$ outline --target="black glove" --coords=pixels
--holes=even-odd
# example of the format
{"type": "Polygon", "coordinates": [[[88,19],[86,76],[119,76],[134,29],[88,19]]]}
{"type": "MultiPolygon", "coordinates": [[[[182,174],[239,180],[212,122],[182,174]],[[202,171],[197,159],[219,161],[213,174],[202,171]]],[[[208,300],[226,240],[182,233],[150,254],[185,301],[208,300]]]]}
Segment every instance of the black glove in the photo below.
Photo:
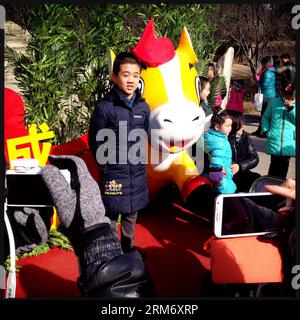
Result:
{"type": "Polygon", "coordinates": [[[51,164],[42,169],[41,175],[50,193],[62,224],[66,227],[67,233],[79,258],[80,274],[78,285],[83,295],[90,297],[137,297],[154,296],[154,286],[148,275],[146,268],[141,256],[136,250],[125,254],[123,252],[116,232],[111,229],[109,218],[105,216],[105,209],[102,200],[99,186],[91,176],[83,160],[75,156],[50,156],[49,160],[51,164]],[[68,169],[71,174],[70,186],[59,169],[68,169]]]}

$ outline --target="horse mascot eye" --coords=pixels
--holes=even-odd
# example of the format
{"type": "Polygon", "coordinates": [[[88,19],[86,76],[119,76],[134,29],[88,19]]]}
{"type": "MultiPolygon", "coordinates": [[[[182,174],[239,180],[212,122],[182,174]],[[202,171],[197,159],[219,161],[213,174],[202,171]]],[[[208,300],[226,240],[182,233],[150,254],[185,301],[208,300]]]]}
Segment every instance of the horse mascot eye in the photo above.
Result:
{"type": "Polygon", "coordinates": [[[144,91],[144,82],[142,78],[140,78],[138,87],[142,95],[143,95],[144,91]]]}

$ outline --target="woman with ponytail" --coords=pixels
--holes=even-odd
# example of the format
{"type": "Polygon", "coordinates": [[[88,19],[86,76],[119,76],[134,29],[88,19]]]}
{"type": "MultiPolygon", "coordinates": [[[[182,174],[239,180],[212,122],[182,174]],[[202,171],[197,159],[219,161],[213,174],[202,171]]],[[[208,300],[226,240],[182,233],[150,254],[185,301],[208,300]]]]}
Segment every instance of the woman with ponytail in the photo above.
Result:
{"type": "Polygon", "coordinates": [[[274,99],[270,102],[263,116],[262,120],[261,133],[266,133],[267,137],[266,152],[267,154],[271,155],[271,161],[268,173],[271,176],[276,176],[285,179],[288,171],[290,159],[291,156],[295,157],[295,142],[296,130],[295,126],[296,122],[296,99],[295,101],[296,93],[294,76],[290,70],[286,70],[281,79],[281,84],[282,96],[274,99]]]}
{"type": "Polygon", "coordinates": [[[272,56],[264,56],[260,62],[262,67],[256,76],[257,84],[256,88],[258,92],[259,88],[263,96],[263,101],[261,113],[261,117],[259,126],[256,131],[251,134],[261,138],[265,138],[265,135],[261,131],[261,123],[264,113],[267,108],[269,103],[272,99],[276,97],[276,70],[273,65],[273,60],[272,56]]]}

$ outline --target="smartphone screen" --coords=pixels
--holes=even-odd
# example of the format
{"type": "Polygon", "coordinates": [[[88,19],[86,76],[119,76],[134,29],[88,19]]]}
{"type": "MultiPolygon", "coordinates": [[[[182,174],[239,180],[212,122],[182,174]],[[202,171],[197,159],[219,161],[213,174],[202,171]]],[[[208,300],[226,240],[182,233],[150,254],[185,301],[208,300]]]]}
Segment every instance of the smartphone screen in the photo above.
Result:
{"type": "Polygon", "coordinates": [[[221,231],[221,235],[229,235],[268,232],[272,232],[276,231],[277,214],[277,210],[285,205],[285,198],[278,195],[272,195],[265,195],[226,197],[223,198],[222,218],[221,231]]]}
{"type": "Polygon", "coordinates": [[[10,174],[6,176],[7,182],[7,187],[8,191],[7,198],[7,203],[10,205],[22,205],[26,206],[35,205],[42,205],[53,206],[53,202],[50,194],[40,174],[33,175],[19,174],[10,174]]]}

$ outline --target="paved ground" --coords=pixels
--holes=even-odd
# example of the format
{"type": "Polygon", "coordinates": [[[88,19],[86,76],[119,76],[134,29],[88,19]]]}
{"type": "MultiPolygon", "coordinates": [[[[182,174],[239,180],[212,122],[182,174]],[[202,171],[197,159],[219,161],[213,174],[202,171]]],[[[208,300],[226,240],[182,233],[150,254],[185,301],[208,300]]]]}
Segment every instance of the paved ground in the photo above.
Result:
{"type": "MultiPolygon", "coordinates": [[[[265,149],[266,139],[262,138],[260,138],[250,135],[251,138],[258,153],[260,161],[259,162],[258,166],[256,168],[252,169],[252,171],[260,173],[262,175],[267,175],[270,162],[270,156],[265,153],[264,151],[265,149]]],[[[246,113],[245,118],[245,131],[249,133],[255,131],[258,126],[259,121],[259,117],[255,115],[247,115],[246,113]]],[[[295,173],[295,158],[291,158],[289,169],[287,176],[287,178],[291,178],[295,179],[296,178],[295,173]]]]}

